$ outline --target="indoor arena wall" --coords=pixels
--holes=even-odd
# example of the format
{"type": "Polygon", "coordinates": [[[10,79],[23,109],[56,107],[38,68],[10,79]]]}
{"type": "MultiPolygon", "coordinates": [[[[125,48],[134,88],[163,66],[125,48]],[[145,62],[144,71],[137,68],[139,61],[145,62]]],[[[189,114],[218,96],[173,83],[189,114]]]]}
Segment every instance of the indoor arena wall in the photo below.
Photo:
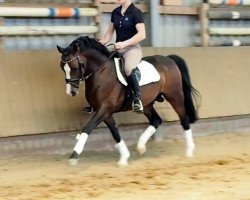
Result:
{"type": "MultiPolygon", "coordinates": [[[[0,137],[32,134],[79,130],[90,119],[91,115],[84,114],[83,108],[86,103],[84,96],[84,89],[81,90],[79,95],[73,98],[65,94],[64,72],[59,68],[60,54],[53,50],[43,51],[1,51],[0,67],[1,69],[0,77],[1,83],[0,87],[1,93],[0,103],[1,107],[0,124],[0,137]]],[[[250,108],[249,104],[250,100],[249,88],[250,82],[249,76],[250,72],[249,63],[249,55],[250,47],[189,47],[187,48],[143,48],[143,52],[144,56],[156,54],[168,55],[171,54],[176,54],[184,58],[188,64],[193,85],[201,94],[202,98],[200,103],[199,112],[200,118],[213,118],[242,115],[250,114],[250,108]]],[[[130,112],[124,113],[114,114],[119,125],[147,123],[146,117],[130,112]]],[[[178,119],[175,113],[167,102],[155,104],[157,110],[165,121],[174,121],[178,119]]]]}

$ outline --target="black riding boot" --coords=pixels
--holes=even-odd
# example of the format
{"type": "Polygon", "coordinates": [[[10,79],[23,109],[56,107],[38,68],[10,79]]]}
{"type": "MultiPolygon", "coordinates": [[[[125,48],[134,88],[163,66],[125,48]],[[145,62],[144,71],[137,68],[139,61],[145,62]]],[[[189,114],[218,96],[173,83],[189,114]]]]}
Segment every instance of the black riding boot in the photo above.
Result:
{"type": "Polygon", "coordinates": [[[136,73],[133,69],[131,73],[129,77],[128,75],[129,83],[131,88],[134,93],[135,97],[134,95],[133,108],[133,109],[135,112],[142,113],[143,111],[143,107],[142,103],[140,99],[141,92],[140,91],[139,81],[136,73]]]}

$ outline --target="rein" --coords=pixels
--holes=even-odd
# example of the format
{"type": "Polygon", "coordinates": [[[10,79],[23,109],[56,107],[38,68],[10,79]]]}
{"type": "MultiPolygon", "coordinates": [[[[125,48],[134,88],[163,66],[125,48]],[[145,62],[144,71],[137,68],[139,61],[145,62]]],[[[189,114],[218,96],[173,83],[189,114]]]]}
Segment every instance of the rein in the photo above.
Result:
{"type": "Polygon", "coordinates": [[[89,74],[85,79],[89,78],[90,76],[103,68],[104,68],[105,64],[107,64],[107,62],[118,52],[116,51],[112,52],[112,54],[104,61],[105,62],[101,64],[98,68],[98,69],[89,74]]]}

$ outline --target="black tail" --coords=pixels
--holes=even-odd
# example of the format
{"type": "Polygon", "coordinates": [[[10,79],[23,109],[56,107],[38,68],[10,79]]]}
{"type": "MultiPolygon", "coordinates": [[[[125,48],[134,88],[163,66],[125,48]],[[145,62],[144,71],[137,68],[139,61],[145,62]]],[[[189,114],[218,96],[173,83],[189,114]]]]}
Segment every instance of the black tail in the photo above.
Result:
{"type": "Polygon", "coordinates": [[[189,73],[188,68],[184,60],[180,56],[174,55],[168,55],[167,57],[171,58],[177,65],[181,73],[182,77],[183,86],[184,98],[185,109],[190,121],[190,123],[194,123],[197,119],[198,118],[197,109],[198,107],[196,99],[201,97],[199,92],[192,86],[190,77],[189,73]],[[195,105],[193,99],[193,97],[195,101],[195,105]]]}

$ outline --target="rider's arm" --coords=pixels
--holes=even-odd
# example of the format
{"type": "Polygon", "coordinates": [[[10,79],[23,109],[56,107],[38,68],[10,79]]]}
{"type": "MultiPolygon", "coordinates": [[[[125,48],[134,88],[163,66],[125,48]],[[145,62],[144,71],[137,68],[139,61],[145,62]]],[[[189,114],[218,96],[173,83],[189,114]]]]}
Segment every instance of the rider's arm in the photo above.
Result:
{"type": "Polygon", "coordinates": [[[111,22],[109,25],[108,29],[104,36],[103,37],[99,42],[104,45],[106,45],[112,38],[114,31],[115,31],[113,23],[111,22]]]}
{"type": "Polygon", "coordinates": [[[131,38],[125,41],[124,41],[126,45],[127,46],[136,44],[140,42],[146,38],[145,24],[143,23],[138,23],[137,25],[136,23],[137,34],[135,35],[131,38]]]}
{"type": "Polygon", "coordinates": [[[122,49],[128,46],[136,44],[140,42],[146,38],[145,24],[143,23],[138,23],[137,25],[136,23],[137,34],[136,34],[131,38],[122,42],[119,42],[115,44],[115,48],[118,49],[122,49]]]}

